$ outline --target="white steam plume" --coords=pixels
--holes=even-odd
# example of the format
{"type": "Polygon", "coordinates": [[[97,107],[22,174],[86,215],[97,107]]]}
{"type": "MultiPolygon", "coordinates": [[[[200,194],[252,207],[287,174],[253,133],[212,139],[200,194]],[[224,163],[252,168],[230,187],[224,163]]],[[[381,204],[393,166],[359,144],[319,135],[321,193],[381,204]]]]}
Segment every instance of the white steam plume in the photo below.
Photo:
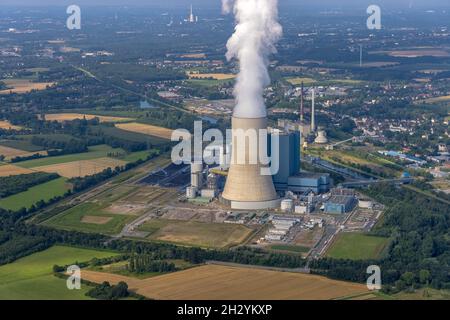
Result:
{"type": "Polygon", "coordinates": [[[265,117],[267,114],[263,96],[264,88],[270,84],[270,79],[268,71],[269,55],[276,52],[275,44],[282,37],[282,28],[278,21],[278,0],[222,0],[223,9],[225,13],[234,12],[237,25],[234,33],[227,43],[227,47],[228,51],[226,55],[228,60],[235,58],[239,61],[240,66],[240,70],[234,92],[236,99],[236,106],[234,110],[234,116],[241,118],[256,118],[265,117]]]}

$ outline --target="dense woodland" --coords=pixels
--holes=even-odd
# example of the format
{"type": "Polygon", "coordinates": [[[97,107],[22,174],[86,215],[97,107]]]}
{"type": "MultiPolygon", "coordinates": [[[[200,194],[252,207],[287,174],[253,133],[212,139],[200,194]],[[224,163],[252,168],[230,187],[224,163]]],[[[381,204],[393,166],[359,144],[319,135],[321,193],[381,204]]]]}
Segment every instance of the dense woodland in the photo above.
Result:
{"type": "Polygon", "coordinates": [[[137,273],[157,272],[160,273],[171,272],[178,271],[174,263],[170,263],[162,260],[156,260],[149,254],[141,254],[139,255],[132,255],[129,260],[127,267],[130,272],[137,273]]]}
{"type": "Polygon", "coordinates": [[[128,285],[124,282],[120,282],[116,285],[110,285],[109,282],[103,282],[87,292],[86,295],[93,298],[101,300],[116,300],[128,297],[130,294],[128,290],[128,285]]]}

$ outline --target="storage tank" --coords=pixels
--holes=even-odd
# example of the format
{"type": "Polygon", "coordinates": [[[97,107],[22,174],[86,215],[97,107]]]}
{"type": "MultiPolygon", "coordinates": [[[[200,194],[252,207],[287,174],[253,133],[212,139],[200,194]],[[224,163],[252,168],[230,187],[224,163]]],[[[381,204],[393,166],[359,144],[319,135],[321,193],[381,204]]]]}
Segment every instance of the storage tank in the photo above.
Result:
{"type": "Polygon", "coordinates": [[[292,199],[283,199],[281,202],[281,210],[287,212],[292,212],[294,204],[292,199]]]}
{"type": "Polygon", "coordinates": [[[193,199],[197,197],[198,188],[194,187],[190,186],[192,187],[187,187],[186,190],[186,197],[189,199],[193,199]]]}
{"type": "Polygon", "coordinates": [[[367,209],[372,209],[373,207],[373,201],[365,199],[360,199],[358,203],[358,205],[360,208],[367,209]]]}
{"type": "Polygon", "coordinates": [[[202,187],[203,183],[202,179],[203,163],[201,162],[195,162],[191,163],[191,186],[196,188],[199,189],[202,187]]]}

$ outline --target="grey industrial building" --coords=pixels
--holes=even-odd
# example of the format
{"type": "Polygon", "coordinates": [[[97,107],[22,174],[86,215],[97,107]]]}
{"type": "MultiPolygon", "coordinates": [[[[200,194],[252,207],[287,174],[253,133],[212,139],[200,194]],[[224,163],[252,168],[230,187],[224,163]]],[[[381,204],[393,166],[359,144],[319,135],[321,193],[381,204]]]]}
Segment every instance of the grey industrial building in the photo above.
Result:
{"type": "Polygon", "coordinates": [[[324,205],[324,209],[326,213],[339,214],[347,213],[353,210],[357,204],[357,199],[355,196],[345,195],[333,195],[324,205]]]}
{"type": "MultiPolygon", "coordinates": [[[[298,193],[301,192],[312,191],[317,194],[327,192],[330,190],[331,182],[330,175],[325,173],[306,173],[300,172],[300,132],[296,131],[292,132],[288,132],[280,130],[275,130],[270,133],[275,134],[279,136],[279,170],[277,174],[273,176],[273,181],[277,192],[290,191],[298,193]]],[[[272,145],[270,146],[271,156],[274,149],[272,145]]]]}
{"type": "Polygon", "coordinates": [[[288,182],[288,190],[295,192],[303,192],[312,191],[317,194],[322,193],[329,192],[331,183],[330,175],[326,173],[299,173],[299,174],[289,177],[288,182]]]}

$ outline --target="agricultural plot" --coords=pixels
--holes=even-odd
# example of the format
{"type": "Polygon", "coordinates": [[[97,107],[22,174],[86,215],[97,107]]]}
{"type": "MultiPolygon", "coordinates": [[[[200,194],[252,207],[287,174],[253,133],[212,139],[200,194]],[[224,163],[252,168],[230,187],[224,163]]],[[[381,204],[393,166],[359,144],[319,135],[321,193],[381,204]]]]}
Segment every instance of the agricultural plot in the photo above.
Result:
{"type": "Polygon", "coordinates": [[[301,85],[302,81],[306,86],[313,84],[317,82],[317,81],[311,78],[301,77],[294,77],[290,78],[286,78],[286,81],[293,85],[301,85]]]}
{"type": "Polygon", "coordinates": [[[0,167],[0,177],[12,176],[14,175],[25,174],[34,172],[34,171],[29,169],[23,168],[13,165],[3,165],[1,166],[0,167]]]}
{"type": "Polygon", "coordinates": [[[234,79],[221,80],[209,79],[189,79],[188,81],[187,79],[187,83],[194,86],[205,87],[213,87],[225,84],[234,81],[234,79]]]}
{"type": "Polygon", "coordinates": [[[119,127],[115,127],[103,126],[99,129],[97,125],[90,128],[94,133],[100,130],[107,135],[112,137],[116,137],[120,139],[129,141],[133,143],[144,143],[148,145],[160,145],[167,144],[167,139],[160,138],[155,136],[150,136],[146,134],[120,129],[119,127]]]}
{"type": "Polygon", "coordinates": [[[35,166],[34,170],[50,173],[57,173],[61,176],[68,178],[83,177],[99,173],[108,168],[112,168],[124,166],[126,162],[121,160],[110,158],[105,157],[91,160],[83,160],[63,163],[44,166],[36,167],[35,166]]]}
{"type": "Polygon", "coordinates": [[[68,290],[66,284],[65,280],[53,276],[53,265],[57,264],[62,266],[79,262],[86,262],[96,258],[104,258],[116,255],[116,253],[104,251],[100,251],[60,246],[55,246],[44,251],[36,253],[6,265],[0,266],[0,300],[26,300],[30,299],[49,300],[71,300],[90,299],[84,295],[90,288],[83,284],[81,290],[68,290]]]}
{"type": "Polygon", "coordinates": [[[23,128],[19,126],[12,125],[9,121],[4,120],[0,120],[0,129],[9,130],[22,130],[23,128]]]}
{"type": "Polygon", "coordinates": [[[436,49],[431,48],[427,49],[407,50],[401,50],[391,51],[387,52],[389,56],[396,57],[409,58],[430,57],[449,57],[450,55],[448,51],[441,49],[436,49]]]}
{"type": "Polygon", "coordinates": [[[391,241],[387,238],[370,236],[360,233],[341,233],[328,250],[326,256],[331,258],[342,259],[360,260],[371,259],[376,259],[380,258],[383,252],[389,243],[391,241]]]}
{"type": "Polygon", "coordinates": [[[33,168],[54,165],[78,161],[98,159],[108,157],[108,154],[115,153],[124,153],[123,149],[117,148],[112,148],[108,146],[104,145],[99,145],[97,146],[89,147],[89,151],[87,152],[75,154],[71,154],[60,156],[50,157],[18,162],[17,165],[23,168],[33,168]]]}
{"type": "Polygon", "coordinates": [[[233,74],[217,73],[187,73],[188,77],[191,79],[204,79],[223,80],[229,80],[237,78],[235,77],[237,76],[233,74]]]}
{"type": "MultiPolygon", "coordinates": [[[[30,208],[34,204],[42,200],[47,201],[54,197],[63,195],[72,187],[67,182],[65,178],[59,178],[30,188],[26,191],[1,199],[0,200],[0,208],[8,210],[16,211],[22,208],[30,208]]],[[[1,171],[4,166],[0,166],[1,171]]]]}
{"type": "Polygon", "coordinates": [[[113,274],[90,271],[83,271],[84,279],[97,283],[108,281],[113,284],[123,281],[127,282],[131,290],[152,299],[177,300],[301,300],[326,300],[357,296],[368,292],[367,287],[361,284],[333,280],[319,276],[297,273],[282,272],[251,268],[247,268],[213,265],[206,265],[164,275],[149,278],[144,280],[113,274]]]}
{"type": "Polygon", "coordinates": [[[7,147],[0,145],[0,155],[6,156],[5,157],[6,159],[11,158],[25,156],[29,154],[30,154],[30,152],[22,150],[9,147],[7,147]]]}
{"type": "Polygon", "coordinates": [[[448,96],[442,96],[428,99],[424,100],[421,101],[423,102],[432,104],[435,103],[445,103],[450,102],[450,95],[446,95],[448,96]]]}
{"type": "Polygon", "coordinates": [[[4,139],[0,140],[0,149],[1,151],[1,147],[7,147],[20,150],[22,152],[28,152],[33,154],[39,151],[43,151],[44,149],[43,147],[34,145],[31,142],[32,136],[20,136],[21,139],[17,140],[8,139],[4,139]]]}
{"type": "Polygon", "coordinates": [[[82,119],[85,118],[86,120],[90,120],[98,117],[100,122],[117,122],[130,121],[134,119],[122,117],[109,116],[97,115],[78,113],[59,113],[57,114],[46,114],[45,116],[45,120],[48,121],[55,121],[59,122],[70,121],[78,119],[82,119]]]}
{"type": "Polygon", "coordinates": [[[0,81],[5,83],[8,88],[0,91],[0,95],[14,93],[21,94],[30,92],[34,90],[44,90],[56,83],[50,82],[33,82],[29,79],[5,79],[0,81]]]}
{"type": "Polygon", "coordinates": [[[222,248],[240,244],[252,234],[253,230],[242,225],[237,225],[221,223],[208,223],[192,221],[168,220],[164,219],[154,219],[147,222],[139,228],[140,231],[149,232],[148,240],[152,240],[161,241],[185,245],[217,248],[222,248]]]}
{"type": "Polygon", "coordinates": [[[153,136],[165,139],[170,140],[172,135],[173,130],[161,127],[151,125],[147,124],[135,123],[123,123],[119,124],[114,125],[120,129],[132,132],[153,136]]]}

